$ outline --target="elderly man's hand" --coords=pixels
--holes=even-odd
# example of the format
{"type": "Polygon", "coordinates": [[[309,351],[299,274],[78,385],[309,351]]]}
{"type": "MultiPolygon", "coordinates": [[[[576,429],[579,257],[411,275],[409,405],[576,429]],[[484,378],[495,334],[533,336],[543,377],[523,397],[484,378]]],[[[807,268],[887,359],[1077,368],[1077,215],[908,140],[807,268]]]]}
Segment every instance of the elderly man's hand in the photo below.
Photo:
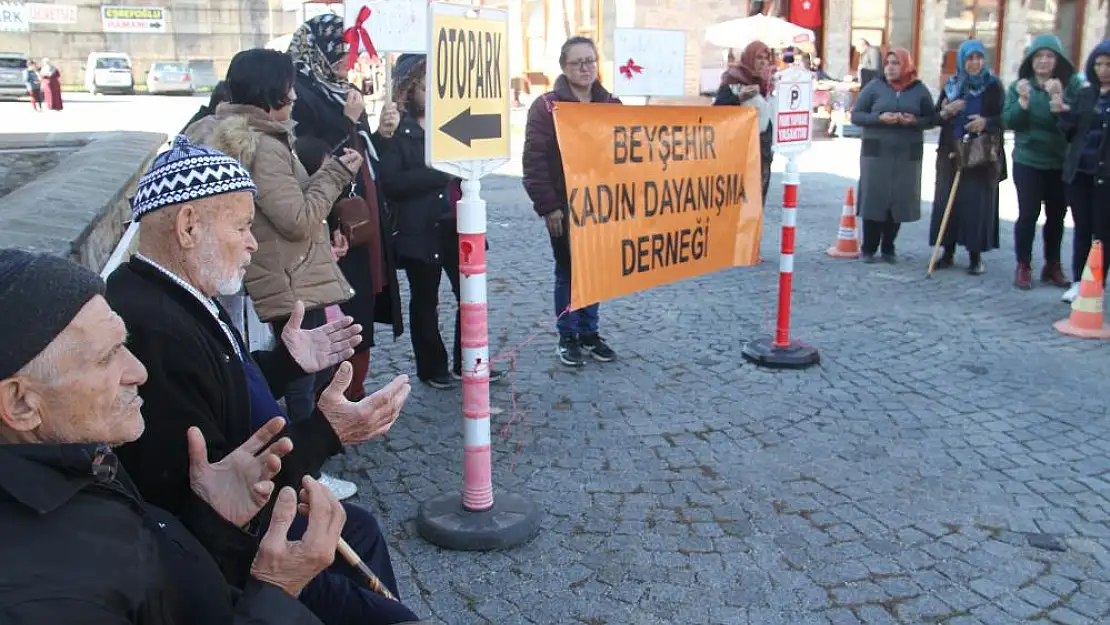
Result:
{"type": "Polygon", "coordinates": [[[396,420],[411,390],[407,375],[396,376],[389,384],[358,402],[350,402],[343,393],[352,382],[353,369],[351,363],[345,362],[339,368],[332,381],[322,393],[317,405],[320,411],[330,423],[340,441],[345,445],[357,444],[385,434],[396,420]]]}
{"type": "Polygon", "coordinates": [[[282,457],[292,451],[293,445],[289,438],[283,437],[267,447],[268,443],[281,432],[284,426],[284,418],[274,417],[242,445],[215,464],[209,464],[205,440],[199,428],[191,427],[187,432],[190,486],[194,492],[224,519],[239,527],[245,526],[261,509],[271,497],[274,487],[272,479],[280,470],[282,457]]]}
{"type": "Polygon", "coordinates": [[[361,343],[361,335],[362,325],[354,324],[352,318],[347,316],[312,330],[302,329],[305,310],[303,302],[297,301],[288,321],[281,334],[281,340],[297,364],[308,374],[315,373],[337,364],[353,356],[355,347],[361,343]]]}
{"type": "Polygon", "coordinates": [[[321,572],[333,563],[341,532],[346,520],[346,511],[331,492],[308,475],[303,478],[302,502],[307,519],[307,528],[300,540],[290,541],[287,534],[298,511],[297,495],[291,487],[285,487],[278,494],[269,528],[262,540],[251,568],[251,574],[255,579],[272,584],[296,598],[307,584],[321,572]]]}

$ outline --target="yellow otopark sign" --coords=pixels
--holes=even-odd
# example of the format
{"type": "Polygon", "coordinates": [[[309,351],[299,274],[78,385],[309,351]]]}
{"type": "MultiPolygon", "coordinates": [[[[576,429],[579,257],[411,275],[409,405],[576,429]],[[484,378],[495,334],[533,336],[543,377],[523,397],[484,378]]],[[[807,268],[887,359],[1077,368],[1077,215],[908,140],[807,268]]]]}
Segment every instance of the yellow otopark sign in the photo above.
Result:
{"type": "Polygon", "coordinates": [[[426,161],[432,164],[501,160],[510,158],[508,13],[500,10],[434,3],[429,6],[429,35],[426,82],[426,108],[427,130],[430,140],[426,142],[426,161]]]}

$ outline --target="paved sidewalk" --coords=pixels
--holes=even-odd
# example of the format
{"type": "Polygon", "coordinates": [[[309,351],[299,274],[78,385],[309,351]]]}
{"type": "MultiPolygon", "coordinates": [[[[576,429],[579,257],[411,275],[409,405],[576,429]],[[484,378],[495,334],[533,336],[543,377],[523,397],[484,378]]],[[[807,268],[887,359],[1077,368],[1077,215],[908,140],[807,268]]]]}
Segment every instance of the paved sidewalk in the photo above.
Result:
{"type": "MultiPolygon", "coordinates": [[[[495,486],[527,493],[546,511],[543,531],[533,543],[502,553],[443,553],[416,536],[413,520],[419,502],[461,486],[461,395],[414,384],[414,394],[388,440],[352,449],[329,469],[360,484],[360,501],[378,513],[392,545],[403,596],[422,616],[453,625],[477,623],[560,625],[914,623],[1110,623],[1110,445],[1106,387],[1110,378],[1110,345],[1061,337],[1051,324],[1069,313],[1055,288],[1012,289],[1011,223],[1003,222],[1003,248],[986,255],[988,274],[974,278],[956,268],[926,281],[927,220],[904,227],[899,242],[902,264],[869,266],[824,255],[836,234],[841,203],[859,165],[851,141],[821,144],[803,161],[793,319],[795,336],[820,347],[824,363],[804,372],[765,372],[741,361],[742,342],[771,332],[777,286],[778,209],[768,208],[761,267],[730,270],[603,304],[603,332],[622,356],[618,362],[571,371],[556,363],[550,313],[552,263],[547,240],[515,176],[490,177],[482,185],[489,205],[491,344],[496,351],[541,334],[517,353],[511,384],[494,387],[494,402],[507,410],[495,420],[495,486]]],[[[372,361],[376,384],[413,368],[407,334],[394,344],[381,328],[372,361]]],[[[454,303],[444,290],[443,327],[449,341],[454,303]]],[[[778,206],[782,196],[776,174],[769,206],[778,206]]],[[[1012,202],[1012,184],[1006,181],[1004,202],[1012,202]]]]}

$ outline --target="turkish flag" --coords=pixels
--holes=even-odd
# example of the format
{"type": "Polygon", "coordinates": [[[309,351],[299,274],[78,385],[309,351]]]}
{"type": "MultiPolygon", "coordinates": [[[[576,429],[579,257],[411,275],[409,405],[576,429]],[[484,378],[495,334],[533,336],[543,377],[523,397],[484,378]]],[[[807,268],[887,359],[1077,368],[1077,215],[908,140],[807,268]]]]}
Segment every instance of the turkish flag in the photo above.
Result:
{"type": "Polygon", "coordinates": [[[811,29],[819,27],[822,22],[821,0],[791,0],[789,12],[789,21],[801,27],[811,29]]]}

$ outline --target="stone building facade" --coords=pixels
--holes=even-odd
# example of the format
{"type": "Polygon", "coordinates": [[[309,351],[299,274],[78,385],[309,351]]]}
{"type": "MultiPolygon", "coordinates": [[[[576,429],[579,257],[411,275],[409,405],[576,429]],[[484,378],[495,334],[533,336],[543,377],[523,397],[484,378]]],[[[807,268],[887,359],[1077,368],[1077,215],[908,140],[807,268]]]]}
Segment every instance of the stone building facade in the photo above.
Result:
{"type": "MultiPolygon", "coordinates": [[[[936,92],[954,68],[955,50],[971,35],[983,40],[993,58],[988,59],[1006,82],[1014,79],[1025,48],[1034,36],[1048,32],[1058,34],[1078,66],[1094,46],[1106,36],[1109,13],[1107,3],[1100,0],[816,0],[822,3],[822,25],[817,30],[817,52],[826,71],[835,78],[855,74],[854,42],[862,35],[875,44],[908,48],[917,60],[921,80],[936,92]]],[[[558,48],[568,33],[592,35],[600,41],[603,58],[611,49],[613,27],[632,27],[678,29],[686,31],[686,93],[691,96],[703,91],[722,68],[724,51],[705,41],[705,29],[712,24],[749,15],[749,0],[522,0],[524,71],[553,78],[560,72],[557,64],[558,48]]],[[[789,19],[790,0],[769,0],[768,13],[789,19]]]]}

